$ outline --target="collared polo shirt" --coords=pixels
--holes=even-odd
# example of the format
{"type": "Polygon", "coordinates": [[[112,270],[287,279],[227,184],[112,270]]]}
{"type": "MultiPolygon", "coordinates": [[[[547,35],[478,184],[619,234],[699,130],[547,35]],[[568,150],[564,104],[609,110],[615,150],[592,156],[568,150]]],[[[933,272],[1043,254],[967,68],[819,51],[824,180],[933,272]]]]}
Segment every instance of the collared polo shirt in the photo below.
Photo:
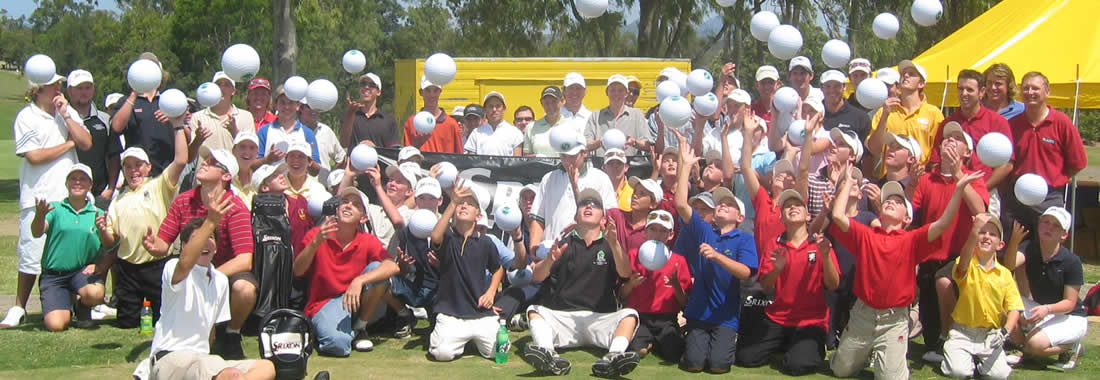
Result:
{"type": "Polygon", "coordinates": [[[629,212],[632,210],[631,205],[631,201],[634,191],[634,189],[630,185],[628,180],[624,180],[620,186],[616,190],[617,204],[619,209],[625,212],[629,212]]]}
{"type": "Polygon", "coordinates": [[[183,280],[175,284],[171,282],[180,259],[173,258],[166,262],[160,275],[162,296],[161,317],[156,324],[150,354],[163,351],[188,351],[204,354],[210,353],[210,333],[215,324],[230,321],[229,285],[227,276],[213,268],[194,265],[183,280]]]}
{"type": "Polygon", "coordinates": [[[379,147],[395,147],[400,145],[401,141],[399,140],[400,134],[396,120],[392,115],[378,110],[368,116],[360,109],[355,112],[353,123],[353,145],[365,140],[369,140],[379,147]]]}
{"type": "Polygon", "coordinates": [[[1015,100],[1011,100],[1008,105],[996,111],[1006,119],[1011,119],[1025,111],[1025,106],[1022,102],[1015,100]]]}
{"type": "Polygon", "coordinates": [[[563,124],[565,117],[560,117],[555,124],[551,125],[545,117],[536,121],[523,132],[525,136],[523,149],[525,154],[533,154],[540,157],[559,157],[558,152],[549,144],[549,132],[551,128],[563,124]]]}
{"type": "Polygon", "coordinates": [[[823,122],[824,130],[829,131],[835,128],[839,128],[852,131],[856,133],[861,141],[865,141],[870,134],[871,130],[871,121],[866,111],[853,105],[846,100],[841,107],[835,112],[831,112],[826,106],[823,122]]]}
{"type": "Polygon", "coordinates": [[[699,248],[701,244],[708,244],[718,252],[748,267],[755,273],[758,266],[757,252],[753,236],[735,229],[723,234],[713,226],[702,219],[697,212],[693,212],[679,232],[674,251],[681,253],[687,262],[695,279],[694,285],[684,312],[686,318],[692,319],[737,330],[739,326],[739,317],[741,308],[740,295],[741,281],[719,264],[702,256],[699,248]]]}
{"type": "MultiPolygon", "coordinates": [[[[653,141],[653,137],[649,132],[645,117],[641,111],[636,108],[624,106],[622,113],[614,116],[609,108],[604,108],[593,114],[587,121],[584,131],[585,140],[600,140],[608,129],[617,129],[621,131],[628,137],[632,137],[637,140],[646,140],[653,141]]],[[[630,145],[624,148],[626,155],[638,155],[638,150],[630,145]]],[[[596,152],[596,156],[603,156],[604,148],[600,147],[596,152]]]]}
{"type": "Polygon", "coordinates": [[[407,225],[397,232],[389,245],[389,251],[392,255],[396,256],[398,248],[415,260],[411,273],[403,273],[404,276],[409,279],[415,289],[437,289],[440,275],[439,268],[429,263],[427,254],[431,251],[427,239],[421,239],[414,236],[407,225]]]}
{"type": "MultiPolygon", "coordinates": [[[[829,309],[825,302],[824,267],[824,258],[819,250],[816,242],[808,238],[800,245],[795,245],[787,239],[784,233],[774,239],[770,239],[766,249],[761,252],[768,252],[768,255],[777,250],[786,257],[786,264],[776,278],[774,299],[772,303],[765,307],[765,313],[771,320],[780,325],[790,327],[816,326],[823,329],[827,328],[829,319],[829,309]]],[[[759,276],[764,276],[776,269],[769,256],[760,260],[759,276]]],[[[831,262],[839,273],[840,269],[835,252],[829,251],[831,262]]]]}
{"type": "Polygon", "coordinates": [[[1026,114],[1021,114],[1009,120],[1016,156],[1013,177],[1028,173],[1034,173],[1043,177],[1051,187],[1060,187],[1068,183],[1070,179],[1067,173],[1085,168],[1089,162],[1079,132],[1067,115],[1048,105],[1048,116],[1037,125],[1031,125],[1026,114]]]}
{"type": "MultiPolygon", "coordinates": [[[[1034,241],[1024,242],[1019,250],[1025,253],[1025,266],[1031,294],[1033,300],[1040,304],[1054,304],[1064,299],[1065,286],[1080,286],[1084,285],[1082,264],[1078,256],[1062,246],[1048,262],[1043,259],[1038,242],[1034,241]]],[[[1071,315],[1085,317],[1086,313],[1079,297],[1072,311],[1067,314],[1071,315]]]]}
{"type": "MultiPolygon", "coordinates": [[[[59,201],[67,197],[65,182],[71,166],[79,161],[75,147],[63,153],[48,163],[32,164],[26,159],[22,160],[19,167],[19,209],[33,208],[37,198],[43,198],[49,201],[59,201]]],[[[63,118],[44,112],[31,102],[16,115],[14,123],[15,154],[20,157],[31,151],[58,146],[69,140],[68,127],[63,118]]],[[[75,120],[79,120],[79,115],[70,110],[70,116],[75,120]]]]}
{"type": "MultiPolygon", "coordinates": [[[[305,309],[305,313],[311,317],[317,313],[327,301],[344,293],[354,278],[362,274],[370,262],[387,260],[391,257],[382,244],[374,235],[364,232],[357,232],[354,238],[346,247],[335,237],[324,240],[317,248],[307,276],[310,280],[309,295],[305,309]]],[[[315,227],[303,236],[303,242],[310,242],[320,231],[320,227],[315,227]]]]}
{"type": "Polygon", "coordinates": [[[524,140],[524,133],[506,121],[501,121],[495,128],[487,124],[483,124],[470,133],[464,146],[464,151],[479,155],[510,156],[514,156],[514,152],[515,148],[523,146],[524,140]]]}
{"type": "Polygon", "coordinates": [[[646,224],[647,219],[643,219],[641,225],[636,227],[631,225],[629,213],[617,208],[614,208],[606,211],[606,216],[615,222],[617,230],[617,235],[621,245],[625,251],[636,250],[647,240],[645,232],[646,224]]]}
{"type": "Polygon", "coordinates": [[[158,121],[154,114],[159,108],[159,94],[148,100],[144,95],[139,94],[135,99],[131,116],[123,132],[123,136],[127,147],[134,146],[144,149],[148,155],[152,168],[149,175],[154,176],[159,175],[174,159],[174,130],[171,124],[158,121]]]}
{"type": "Polygon", "coordinates": [[[582,104],[581,105],[576,113],[570,111],[563,105],[561,109],[562,120],[560,123],[567,125],[574,129],[578,133],[583,133],[588,122],[593,112],[582,104]]]}
{"type": "Polygon", "coordinates": [[[815,174],[810,174],[808,180],[807,208],[809,213],[815,217],[821,213],[825,208],[825,194],[831,194],[835,193],[835,184],[831,182],[827,174],[828,166],[822,168],[815,174]]]}
{"type": "Polygon", "coordinates": [[[847,99],[847,103],[855,107],[865,113],[865,114],[872,110],[865,107],[859,102],[854,90],[847,99]]]}
{"type": "MultiPolygon", "coordinates": [[[[761,185],[755,196],[751,201],[753,206],[756,211],[753,228],[758,253],[763,252],[768,253],[767,247],[785,231],[785,225],[781,222],[779,206],[775,202],[762,185],[761,185]]],[[[764,261],[769,261],[767,254],[759,256],[764,261]]]]}
{"type": "Polygon", "coordinates": [[[311,146],[311,157],[313,161],[320,163],[320,157],[316,137],[312,129],[307,128],[298,120],[295,121],[295,125],[288,131],[276,120],[260,128],[257,133],[260,142],[258,158],[263,158],[268,151],[276,144],[283,142],[289,143],[296,142],[305,142],[311,146]]]}
{"type": "MultiPolygon", "coordinates": [[[[957,179],[945,176],[937,172],[925,173],[918,179],[911,201],[914,212],[913,225],[928,225],[940,218],[945,212],[947,206],[956,189],[957,179]]],[[[974,214],[963,200],[960,200],[955,220],[941,235],[940,239],[949,244],[941,245],[941,250],[933,255],[935,259],[945,259],[959,254],[968,237],[973,225],[972,219],[974,214]]],[[[982,200],[984,206],[982,212],[987,208],[989,201],[989,194],[986,188],[984,179],[979,178],[970,183],[971,189],[977,193],[982,200]]],[[[963,173],[971,173],[968,169],[963,173]]]]}
{"type": "Polygon", "coordinates": [[[319,181],[315,176],[306,174],[306,179],[302,186],[298,188],[295,188],[288,179],[289,188],[284,192],[291,197],[309,198],[318,194],[328,194],[327,189],[319,181]]]}
{"type": "Polygon", "coordinates": [[[254,123],[253,130],[258,131],[261,127],[265,125],[273,122],[277,120],[277,115],[270,112],[265,111],[264,117],[258,119],[254,119],[254,123]]]}
{"type": "Polygon", "coordinates": [[[192,134],[191,138],[194,139],[198,130],[197,126],[201,125],[212,132],[211,136],[203,142],[202,146],[212,149],[222,149],[231,152],[234,145],[234,141],[235,135],[230,131],[229,127],[230,121],[229,116],[233,116],[234,126],[238,132],[245,131],[255,131],[256,129],[252,114],[231,104],[229,111],[223,116],[215,114],[210,107],[205,108],[192,116],[191,125],[196,126],[192,130],[192,134]]]}
{"type": "Polygon", "coordinates": [[[460,318],[478,318],[495,315],[493,308],[485,309],[478,306],[478,300],[490,287],[492,280],[485,275],[486,271],[493,273],[501,268],[497,246],[489,236],[475,232],[469,237],[461,236],[452,228],[448,228],[442,241],[434,245],[439,259],[439,286],[433,311],[460,318]]]}
{"type": "MultiPolygon", "coordinates": [[[[549,240],[556,239],[567,226],[574,223],[576,211],[576,200],[567,174],[561,169],[557,169],[544,175],[538,186],[538,190],[532,204],[530,215],[533,219],[544,223],[544,239],[549,240]]],[[[578,182],[578,189],[593,188],[601,194],[601,202],[605,210],[613,209],[617,200],[612,183],[606,174],[590,165],[586,165],[579,175],[578,182]]]]}
{"type": "Polygon", "coordinates": [[[117,235],[118,239],[118,258],[133,264],[142,264],[159,259],[147,251],[143,246],[142,241],[149,227],[159,225],[165,218],[178,186],[162,175],[148,179],[134,190],[127,186],[120,190],[108,209],[106,217],[108,224],[117,235]]]}
{"type": "Polygon", "coordinates": [[[242,202],[251,210],[252,209],[253,199],[258,192],[258,189],[254,187],[251,183],[246,184],[242,184],[238,176],[234,176],[231,182],[231,188],[234,194],[241,198],[242,202]]]}
{"type": "MultiPolygon", "coordinates": [[[[88,116],[79,119],[91,135],[92,145],[88,151],[76,150],[80,162],[91,168],[93,181],[91,191],[92,195],[98,195],[108,187],[108,162],[109,158],[118,156],[123,151],[119,135],[111,130],[109,122],[110,116],[96,109],[94,103],[89,104],[90,111],[88,116]]],[[[70,106],[70,114],[79,112],[70,106]]]]}
{"type": "Polygon", "coordinates": [[[590,245],[575,231],[566,238],[568,242],[560,257],[551,266],[549,277],[543,283],[543,290],[547,292],[542,296],[540,305],[556,310],[569,311],[590,311],[598,313],[609,313],[618,310],[618,300],[616,296],[617,283],[620,279],[616,267],[615,258],[610,245],[602,234],[590,245]]]}
{"type": "Polygon", "coordinates": [[[334,163],[340,163],[344,161],[347,155],[347,150],[341,145],[338,137],[332,129],[328,125],[318,122],[315,128],[313,128],[317,143],[317,149],[319,154],[321,167],[325,169],[331,169],[334,163]]]}
{"type": "Polygon", "coordinates": [[[428,134],[421,134],[414,129],[413,122],[414,114],[408,118],[404,125],[404,141],[406,146],[411,146],[416,147],[422,152],[452,153],[459,154],[464,153],[463,144],[463,139],[459,122],[455,119],[445,113],[440,113],[436,120],[436,125],[432,132],[428,134]]]}
{"type": "MultiPolygon", "coordinates": [[[[239,255],[246,254],[251,255],[254,251],[254,245],[250,213],[248,208],[241,199],[230,191],[224,196],[232,198],[233,208],[223,218],[216,229],[216,237],[217,249],[212,259],[212,265],[219,266],[239,255]]],[[[194,218],[206,216],[207,212],[206,206],[201,201],[201,185],[179,194],[169,207],[168,212],[160,226],[157,237],[170,244],[175,241],[184,225],[194,218]]]]}
{"type": "MultiPolygon", "coordinates": [[[[899,105],[889,110],[889,115],[886,121],[886,126],[889,132],[899,135],[905,135],[915,138],[919,143],[922,149],[921,163],[927,162],[932,150],[933,141],[944,119],[943,115],[938,108],[927,103],[922,96],[920,105],[911,112],[899,105]]],[[[880,108],[871,119],[873,123],[871,131],[876,130],[884,108],[880,108]]],[[[879,174],[885,173],[885,167],[879,174]]],[[[887,148],[883,147],[883,155],[887,148]]]]}
{"type": "MultiPolygon", "coordinates": [[[[980,108],[977,114],[968,119],[959,111],[954,112],[944,120],[944,124],[951,121],[959,123],[964,131],[972,137],[976,150],[979,140],[988,133],[993,132],[1001,133],[1011,140],[1013,135],[1007,120],[1003,117],[984,106],[979,106],[980,108]]],[[[987,181],[994,169],[985,165],[974,151],[966,166],[971,171],[981,171],[987,181]]],[[[929,159],[929,163],[939,163],[941,160],[940,156],[941,144],[944,139],[942,125],[934,141],[934,148],[929,159]]],[[[1016,153],[1012,152],[1011,159],[1015,159],[1016,153]]]]}
{"type": "Polygon", "coordinates": [[[686,294],[691,294],[692,280],[690,269],[682,255],[671,251],[666,265],[655,271],[651,271],[644,267],[638,259],[637,249],[628,251],[628,256],[631,261],[632,272],[637,273],[644,277],[643,281],[634,287],[626,301],[626,306],[641,313],[664,314],[675,314],[681,311],[682,307],[676,298],[672,281],[677,281],[686,294]]]}
{"type": "Polygon", "coordinates": [[[897,229],[888,232],[880,227],[868,227],[853,218],[849,218],[849,229],[845,233],[834,223],[829,226],[829,234],[841,244],[848,248],[856,259],[853,292],[863,302],[875,309],[886,309],[910,305],[915,297],[915,267],[918,263],[928,260],[943,238],[939,238],[932,242],[927,241],[929,225],[908,231],[897,229]]]}
{"type": "Polygon", "coordinates": [[[752,102],[750,106],[753,114],[769,122],[772,122],[771,105],[766,103],[759,99],[752,102]]]}
{"type": "Polygon", "coordinates": [[[103,211],[97,208],[93,202],[86,202],[83,208],[75,210],[67,198],[61,201],[49,203],[54,208],[45,215],[45,220],[48,225],[42,259],[42,269],[63,272],[70,272],[83,269],[87,265],[94,263],[98,255],[101,244],[95,222],[97,216],[102,215],[103,211]]]}
{"type": "Polygon", "coordinates": [[[1024,310],[1024,306],[1011,270],[1005,267],[994,259],[992,268],[984,268],[980,265],[976,250],[969,263],[958,262],[961,258],[956,258],[952,273],[953,278],[959,289],[958,301],[951,315],[955,322],[969,327],[984,328],[1003,328],[1006,319],[1007,313],[1014,310],[1024,310]],[[957,276],[957,269],[959,265],[966,265],[966,270],[963,276],[957,276]]]}

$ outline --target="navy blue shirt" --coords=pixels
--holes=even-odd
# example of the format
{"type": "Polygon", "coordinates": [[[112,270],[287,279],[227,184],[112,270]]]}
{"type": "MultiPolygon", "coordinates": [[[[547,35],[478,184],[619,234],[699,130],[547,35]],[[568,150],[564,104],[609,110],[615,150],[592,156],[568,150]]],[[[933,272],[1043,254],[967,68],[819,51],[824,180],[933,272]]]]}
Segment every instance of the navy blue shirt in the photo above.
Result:
{"type": "MultiPolygon", "coordinates": [[[[174,129],[171,124],[159,122],[154,115],[155,111],[159,110],[159,94],[152,99],[147,99],[142,95],[137,96],[132,107],[132,113],[123,133],[127,147],[135,146],[143,149],[148,155],[152,169],[149,174],[149,179],[158,175],[174,160],[174,129]]],[[[119,102],[119,108],[123,102],[119,102]]]]}
{"type": "MultiPolygon", "coordinates": [[[[1019,249],[1025,253],[1025,268],[1033,300],[1040,304],[1053,304],[1064,300],[1064,290],[1066,286],[1082,286],[1084,282],[1082,265],[1079,257],[1062,246],[1049,261],[1044,262],[1038,241],[1028,241],[1019,249]]],[[[1074,307],[1067,315],[1086,317],[1087,314],[1083,307],[1081,300],[1078,298],[1074,307]]]]}
{"type": "Polygon", "coordinates": [[[700,245],[705,243],[726,256],[747,266],[755,273],[758,266],[758,259],[753,235],[735,229],[723,234],[693,211],[689,222],[684,224],[679,233],[674,251],[680,253],[687,261],[695,281],[684,312],[684,317],[712,324],[725,326],[737,330],[739,325],[741,281],[716,262],[705,258],[700,253],[700,245]]]}
{"type": "Polygon", "coordinates": [[[415,260],[413,267],[413,272],[408,275],[411,279],[413,289],[437,289],[439,278],[439,269],[429,263],[427,255],[429,251],[428,239],[419,239],[411,233],[408,226],[399,230],[395,239],[400,242],[400,247],[404,252],[415,260]]]}
{"type": "Polygon", "coordinates": [[[443,240],[436,249],[436,254],[439,260],[439,285],[433,311],[460,318],[477,318],[495,315],[494,310],[478,308],[478,300],[486,291],[491,283],[485,272],[494,272],[500,268],[499,257],[496,246],[489,237],[476,232],[468,237],[460,236],[450,228],[445,232],[443,240]]]}

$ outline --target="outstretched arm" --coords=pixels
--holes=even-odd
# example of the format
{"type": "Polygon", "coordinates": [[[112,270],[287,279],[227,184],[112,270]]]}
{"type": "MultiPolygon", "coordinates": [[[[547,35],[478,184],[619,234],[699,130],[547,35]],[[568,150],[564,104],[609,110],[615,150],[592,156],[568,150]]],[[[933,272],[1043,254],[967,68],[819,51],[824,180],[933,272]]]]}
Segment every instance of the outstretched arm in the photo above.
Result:
{"type": "Polygon", "coordinates": [[[958,179],[955,190],[948,204],[945,209],[944,214],[930,225],[927,238],[929,242],[933,241],[939,238],[942,233],[954,223],[960,203],[964,193],[971,182],[983,176],[981,172],[972,172],[958,179]]]}

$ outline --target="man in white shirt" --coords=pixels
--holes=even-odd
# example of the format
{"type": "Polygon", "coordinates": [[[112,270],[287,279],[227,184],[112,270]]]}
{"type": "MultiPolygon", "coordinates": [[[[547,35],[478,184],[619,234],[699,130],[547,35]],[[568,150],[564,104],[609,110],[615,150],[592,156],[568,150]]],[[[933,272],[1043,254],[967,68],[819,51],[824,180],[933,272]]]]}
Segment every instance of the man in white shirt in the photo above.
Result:
{"type": "Polygon", "coordinates": [[[586,163],[588,153],[585,148],[586,142],[582,134],[577,133],[572,135],[555,148],[559,151],[562,167],[544,175],[538,187],[530,212],[531,221],[529,226],[530,236],[530,252],[534,252],[543,240],[556,240],[567,226],[574,223],[576,211],[576,194],[582,189],[593,189],[600,193],[605,208],[614,208],[617,204],[617,196],[608,175],[586,163]]]}
{"type": "Polygon", "coordinates": [[[150,379],[196,379],[227,378],[270,379],[275,378],[275,368],[270,360],[257,360],[227,361],[216,355],[210,355],[209,334],[216,323],[229,321],[230,317],[229,290],[228,277],[210,265],[216,245],[213,235],[216,227],[227,212],[234,206],[233,197],[224,198],[224,190],[218,189],[207,206],[208,212],[206,218],[194,218],[182,228],[180,237],[183,247],[179,258],[170,260],[165,264],[161,275],[162,285],[162,309],[161,318],[157,323],[150,351],[150,379]]]}
{"type": "Polygon", "coordinates": [[[300,122],[308,128],[313,130],[315,135],[320,160],[319,164],[326,172],[342,163],[347,156],[347,152],[340,144],[338,137],[330,127],[323,123],[319,122],[319,111],[315,110],[309,106],[306,97],[300,100],[301,106],[299,110],[300,116],[300,122]]]}
{"type": "MultiPolygon", "coordinates": [[[[231,150],[234,145],[234,139],[238,132],[255,132],[255,124],[252,114],[246,110],[239,109],[234,105],[233,100],[236,92],[235,81],[224,72],[220,71],[214,74],[212,82],[220,89],[222,96],[219,102],[196,113],[192,117],[192,127],[202,126],[211,132],[210,137],[203,141],[202,145],[211,149],[231,150]]],[[[193,128],[191,137],[193,140],[198,133],[198,128],[193,128]]]]}
{"type": "Polygon", "coordinates": [[[569,72],[565,77],[563,81],[564,95],[565,102],[561,109],[562,123],[568,125],[573,128],[578,132],[582,132],[592,112],[584,106],[583,101],[586,94],[586,84],[585,79],[580,73],[574,72],[569,72]]]}
{"type": "Polygon", "coordinates": [[[483,98],[483,108],[486,114],[486,121],[471,132],[464,145],[464,149],[468,154],[506,156],[522,156],[524,137],[523,132],[503,119],[504,112],[507,108],[503,95],[496,91],[491,91],[483,98]]]}

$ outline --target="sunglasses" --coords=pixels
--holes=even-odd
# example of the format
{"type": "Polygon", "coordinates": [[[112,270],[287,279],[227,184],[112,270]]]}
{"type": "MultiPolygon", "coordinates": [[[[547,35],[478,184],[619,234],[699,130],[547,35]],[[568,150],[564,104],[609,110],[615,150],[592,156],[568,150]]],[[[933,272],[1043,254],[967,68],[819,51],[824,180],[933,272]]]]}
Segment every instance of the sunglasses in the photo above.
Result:
{"type": "Polygon", "coordinates": [[[592,199],[586,199],[579,202],[578,203],[578,208],[582,208],[584,207],[591,206],[595,208],[603,208],[602,204],[600,201],[592,199]]]}
{"type": "Polygon", "coordinates": [[[647,221],[659,220],[665,222],[671,222],[671,217],[666,214],[652,213],[647,216],[647,221]]]}

